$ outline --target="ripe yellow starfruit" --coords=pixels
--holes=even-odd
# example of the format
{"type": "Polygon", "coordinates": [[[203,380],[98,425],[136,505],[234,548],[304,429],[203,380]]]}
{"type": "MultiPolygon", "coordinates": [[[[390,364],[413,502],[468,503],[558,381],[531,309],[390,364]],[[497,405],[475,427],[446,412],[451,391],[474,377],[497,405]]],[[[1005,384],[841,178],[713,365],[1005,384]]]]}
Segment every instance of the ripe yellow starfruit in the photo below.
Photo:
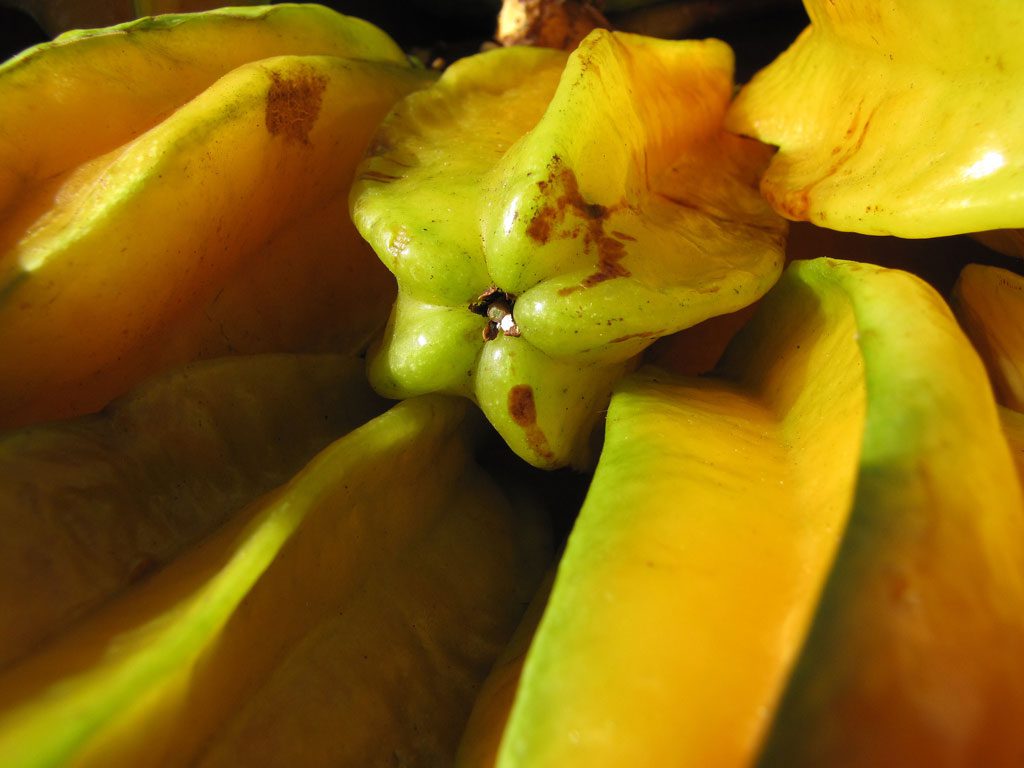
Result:
{"type": "Polygon", "coordinates": [[[456,755],[455,768],[492,768],[496,761],[503,732],[515,697],[525,658],[549,598],[555,574],[552,568],[533,598],[515,631],[489,673],[476,698],[473,709],[465,726],[456,755]]]}
{"type": "Polygon", "coordinates": [[[1000,414],[1007,439],[1011,447],[1021,480],[1024,485],[1024,277],[999,267],[970,263],[961,272],[954,287],[951,302],[958,319],[985,363],[997,400],[1001,406],[1000,414]]]}
{"type": "Polygon", "coordinates": [[[954,288],[952,303],[959,319],[985,363],[1000,404],[1024,413],[1024,277],[999,267],[971,264],[963,269],[954,288]]]}
{"type": "Polygon", "coordinates": [[[733,52],[721,41],[666,41],[596,30],[570,55],[550,50],[514,48],[483,53],[454,63],[434,86],[404,99],[383,123],[352,188],[352,212],[356,225],[397,279],[399,294],[383,337],[369,360],[370,381],[380,393],[397,398],[437,391],[473,398],[518,456],[539,467],[588,464],[588,437],[606,405],[612,384],[656,338],[754,302],[777,279],[783,259],[785,222],[768,208],[755,189],[768,157],[767,147],[725,133],[721,122],[732,92],[733,52]]]}
{"type": "Polygon", "coordinates": [[[108,598],[162,567],[207,535],[252,500],[283,483],[326,445],[384,410],[384,402],[366,384],[361,360],[351,355],[259,355],[201,361],[152,380],[112,404],[100,414],[5,433],[0,438],[0,568],[0,669],[36,648],[108,598]]]}
{"type": "Polygon", "coordinates": [[[530,649],[497,760],[499,768],[577,765],[948,766],[1012,765],[1024,743],[1024,505],[983,366],[939,294],[911,274],[853,262],[820,259],[793,263],[730,346],[713,376],[683,378],[651,366],[620,381],[610,404],[604,452],[559,567],[552,594],[530,649]]]}
{"type": "Polygon", "coordinates": [[[0,65],[0,349],[0,426],[93,412],[149,375],[199,357],[270,351],[355,351],[384,324],[393,293],[391,281],[345,215],[353,171],[376,125],[399,97],[432,81],[433,75],[413,69],[393,41],[373,26],[315,5],[282,5],[143,19],[114,28],[70,33],[0,65]]]}
{"type": "Polygon", "coordinates": [[[479,425],[468,404],[455,398],[427,397],[403,402],[326,447],[287,483],[258,500],[146,581],[121,593],[46,646],[0,673],[0,765],[37,766],[324,764],[329,765],[450,764],[474,695],[550,564],[550,537],[545,516],[530,506],[512,502],[472,458],[479,425]]]}
{"type": "Polygon", "coordinates": [[[1020,45],[1020,6],[1018,0],[982,0],[966,3],[955,0],[804,0],[811,23],[786,51],[741,90],[726,119],[730,129],[780,147],[760,185],[765,196],[782,215],[841,230],[915,238],[1024,227],[1024,136],[1018,127],[1024,120],[1024,53],[1020,45]]]}
{"type": "MultiPolygon", "coordinates": [[[[70,30],[114,25],[137,17],[162,14],[203,11],[219,8],[223,3],[216,0],[5,0],[4,5],[19,9],[31,16],[47,35],[54,36],[70,30]]],[[[232,6],[255,5],[251,0],[233,0],[232,6]]]]}

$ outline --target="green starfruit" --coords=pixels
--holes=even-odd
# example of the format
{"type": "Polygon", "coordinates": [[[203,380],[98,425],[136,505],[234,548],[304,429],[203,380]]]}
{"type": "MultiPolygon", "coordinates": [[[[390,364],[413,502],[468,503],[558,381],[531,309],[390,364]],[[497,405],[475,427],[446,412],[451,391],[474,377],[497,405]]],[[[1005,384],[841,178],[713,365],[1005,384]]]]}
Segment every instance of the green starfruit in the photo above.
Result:
{"type": "Polygon", "coordinates": [[[761,183],[765,197],[786,217],[844,231],[917,238],[1024,227],[1024,71],[1024,49],[1020,44],[1022,16],[1019,0],[905,0],[895,3],[878,0],[803,0],[811,22],[789,49],[753,78],[733,103],[725,123],[732,129],[780,147],[761,183]]]}
{"type": "Polygon", "coordinates": [[[752,303],[776,281],[782,265],[786,224],[760,198],[756,185],[771,152],[761,144],[726,133],[721,124],[732,93],[733,54],[721,41],[665,41],[597,29],[572,54],[531,48],[495,50],[464,59],[450,67],[436,85],[399,103],[380,128],[352,187],[351,206],[356,225],[397,279],[399,292],[388,326],[368,365],[372,384],[385,396],[407,397],[438,390],[474,399],[513,450],[536,467],[588,464],[588,438],[610,396],[612,384],[655,339],[752,303]]]}

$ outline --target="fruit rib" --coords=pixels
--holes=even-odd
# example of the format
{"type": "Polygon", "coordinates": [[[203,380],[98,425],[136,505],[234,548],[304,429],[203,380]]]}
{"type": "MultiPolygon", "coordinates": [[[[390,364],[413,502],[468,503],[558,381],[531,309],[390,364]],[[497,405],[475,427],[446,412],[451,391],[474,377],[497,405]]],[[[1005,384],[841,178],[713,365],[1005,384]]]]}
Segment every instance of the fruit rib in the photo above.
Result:
{"type": "Polygon", "coordinates": [[[858,319],[859,340],[867,368],[868,409],[854,506],[813,625],[778,714],[762,765],[902,765],[963,766],[1012,764],[1024,748],[1024,737],[1018,726],[1024,716],[1024,527],[1019,486],[984,367],[940,297],[907,274],[889,270],[879,280],[870,266],[824,271],[822,277],[848,294],[858,319]]]}
{"type": "Polygon", "coordinates": [[[751,392],[732,382],[674,378],[650,369],[621,383],[609,409],[605,448],[586,501],[563,558],[552,599],[529,657],[498,765],[504,766],[573,764],[653,766],[670,762],[682,765],[745,765],[754,753],[812,607],[850,497],[863,408],[862,367],[851,340],[852,318],[839,303],[820,303],[792,290],[787,310],[746,361],[751,392]],[[842,404],[826,417],[826,402],[842,404]],[[568,654],[569,647],[588,649],[584,653],[568,654]],[[803,371],[814,377],[804,387],[803,371]]]}
{"type": "Polygon", "coordinates": [[[963,268],[954,288],[952,305],[959,320],[985,364],[1000,404],[1019,412],[1024,412],[1024,277],[999,267],[971,264],[963,268]]]}
{"type": "MultiPolygon", "coordinates": [[[[525,525],[469,459],[464,405],[455,399],[425,398],[403,403],[328,447],[289,483],[263,499],[195,549],[0,679],[0,762],[6,765],[140,765],[191,763],[232,715],[253,695],[281,661],[339,612],[373,613],[365,595],[416,611],[418,592],[381,598],[379,589],[416,587],[406,569],[420,565],[459,585],[438,598],[437,626],[418,626],[413,638],[404,638],[407,654],[428,664],[395,670],[386,665],[366,683],[377,697],[384,685],[395,702],[429,694],[429,686],[452,684],[456,692],[472,690],[474,673],[482,677],[489,661],[522,613],[522,596],[535,588],[546,566],[543,528],[529,517],[525,525]],[[450,657],[429,657],[448,637],[460,637],[450,657]],[[466,548],[483,537],[490,542],[487,559],[466,548]],[[453,672],[450,681],[429,674],[429,663],[453,672]],[[466,623],[473,625],[473,638],[462,646],[466,623]],[[487,498],[487,509],[479,510],[479,498],[487,498]]],[[[371,640],[394,619],[382,604],[379,624],[360,625],[371,640]]],[[[391,758],[391,731],[371,740],[391,758]]],[[[465,716],[472,701],[455,695],[455,707],[465,716]]],[[[452,689],[438,693],[451,707],[452,689]]],[[[379,752],[361,765],[383,762],[379,752]]],[[[358,681],[367,670],[357,670],[348,681],[358,681]]]]}
{"type": "Polygon", "coordinates": [[[515,697],[525,658],[549,598],[556,571],[552,568],[535,594],[514,633],[495,662],[477,696],[461,737],[454,768],[491,768],[495,765],[501,740],[515,697]]]}
{"type": "Polygon", "coordinates": [[[811,22],[788,49],[754,77],[733,102],[726,123],[730,129],[780,147],[760,184],[765,197],[785,217],[844,231],[915,238],[1022,227],[1024,140],[1017,127],[1024,119],[1024,59],[1019,41],[1020,8],[1016,0],[902,0],[899,4],[877,0],[803,0],[811,22]]]}
{"type": "Polygon", "coordinates": [[[1020,492],[987,381],[977,357],[935,292],[908,273],[822,259],[794,264],[731,345],[716,378],[690,380],[648,368],[620,384],[609,411],[605,451],[563,559],[551,599],[530,653],[497,764],[503,768],[573,764],[749,766],[760,758],[764,765],[998,765],[1021,747],[1016,725],[1024,714],[1024,538],[1020,492]]]}
{"type": "Polygon", "coordinates": [[[384,410],[384,402],[370,391],[359,359],[337,355],[268,355],[200,362],[151,381],[111,405],[101,414],[7,433],[0,438],[0,571],[0,669],[37,647],[103,601],[154,572],[216,528],[246,504],[284,482],[326,445],[384,410]]]}
{"type": "Polygon", "coordinates": [[[63,175],[92,158],[111,151],[148,130],[234,68],[253,61],[281,55],[324,55],[404,64],[404,53],[385,33],[363,20],[344,16],[317,4],[285,4],[247,8],[226,8],[201,14],[145,18],[106,28],[67,32],[0,65],[0,81],[4,96],[0,103],[0,120],[5,128],[0,138],[0,210],[11,211],[32,194],[36,186],[63,175]]]}
{"type": "Polygon", "coordinates": [[[386,396],[407,397],[429,391],[461,394],[475,401],[514,452],[536,467],[592,466],[591,438],[610,395],[610,387],[657,338],[751,304],[772,286],[782,268],[786,224],[758,195],[755,183],[771,156],[766,146],[728,134],[721,123],[732,94],[732,50],[719,40],[665,41],[595,29],[572,53],[510,47],[465,58],[447,69],[435,86],[404,98],[382,123],[352,188],[351,209],[357,227],[398,280],[398,297],[381,343],[370,352],[370,383],[386,396]]]}
{"type": "MultiPolygon", "coordinates": [[[[89,161],[68,178],[53,207],[23,232],[0,258],[0,421],[8,426],[95,410],[146,376],[192,359],[212,345],[215,351],[231,321],[217,305],[209,321],[206,310],[250,267],[286,277],[292,260],[301,275],[311,262],[353,262],[357,268],[321,269],[330,287],[326,295],[307,296],[282,277],[277,294],[263,286],[232,300],[251,314],[253,302],[266,299],[264,326],[276,327],[275,311],[310,312],[319,319],[324,313],[314,300],[333,297],[348,325],[333,338],[339,350],[354,351],[382,322],[393,288],[342,212],[322,209],[323,204],[346,194],[356,164],[378,120],[399,96],[428,82],[432,76],[398,65],[321,56],[284,56],[247,64],[230,72],[150,130],[112,152],[89,161]],[[274,240],[296,220],[315,210],[337,225],[330,232],[346,238],[324,253],[290,248],[319,241],[316,234],[274,240]],[[334,273],[352,281],[340,286],[334,273]]],[[[303,343],[297,338],[284,350],[243,338],[244,351],[288,351],[303,343]]]]}
{"type": "Polygon", "coordinates": [[[1024,330],[1024,278],[1005,269],[979,264],[969,264],[961,270],[953,289],[951,304],[958,319],[986,366],[1000,409],[1000,415],[1006,437],[1016,464],[1021,483],[1024,488],[1024,330]]]}
{"type": "Polygon", "coordinates": [[[509,509],[490,482],[475,474],[460,482],[447,515],[405,555],[371,575],[344,610],[326,617],[304,637],[218,734],[198,765],[207,768],[265,764],[339,765],[364,766],[395,762],[406,765],[450,765],[471,704],[490,663],[497,657],[550,559],[549,533],[535,510],[523,507],[509,509]]]}

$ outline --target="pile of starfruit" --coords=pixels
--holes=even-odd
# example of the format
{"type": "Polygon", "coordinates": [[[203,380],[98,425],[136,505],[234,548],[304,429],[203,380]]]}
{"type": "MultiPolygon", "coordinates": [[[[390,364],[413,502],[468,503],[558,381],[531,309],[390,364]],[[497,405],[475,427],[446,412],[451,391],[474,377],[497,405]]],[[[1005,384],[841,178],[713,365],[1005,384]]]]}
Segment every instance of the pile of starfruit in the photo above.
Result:
{"type": "Polygon", "coordinates": [[[663,40],[597,29],[571,52],[518,46],[470,55],[437,72],[416,64],[379,28],[315,4],[283,4],[144,18],[110,28],[66,33],[0,64],[0,766],[278,766],[1004,768],[1024,761],[1024,268],[1012,254],[1024,252],[1024,16],[1016,0],[805,0],[810,25],[773,63],[737,89],[732,50],[720,40],[663,40]]]}

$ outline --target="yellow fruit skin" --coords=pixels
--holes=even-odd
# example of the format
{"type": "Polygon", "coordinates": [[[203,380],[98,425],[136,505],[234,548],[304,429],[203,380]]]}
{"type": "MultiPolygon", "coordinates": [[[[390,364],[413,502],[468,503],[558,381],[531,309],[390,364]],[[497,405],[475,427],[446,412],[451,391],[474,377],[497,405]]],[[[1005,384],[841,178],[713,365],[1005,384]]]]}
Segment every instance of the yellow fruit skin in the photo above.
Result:
{"type": "Polygon", "coordinates": [[[552,555],[544,519],[528,506],[509,507],[491,484],[472,474],[455,482],[462,486],[447,516],[416,543],[413,551],[372,577],[345,610],[321,622],[288,655],[263,685],[217,735],[198,765],[207,768],[247,765],[371,765],[398,762],[404,765],[451,765],[457,744],[482,681],[552,555]]]}
{"type": "Polygon", "coordinates": [[[1024,487],[1024,413],[1007,408],[1001,407],[1000,414],[1003,428],[1017,471],[1022,487],[1024,487]]]}
{"type": "Polygon", "coordinates": [[[513,506],[472,460],[471,435],[479,428],[462,400],[434,397],[406,401],[327,447],[285,485],[261,499],[152,578],[113,601],[47,647],[0,675],[0,763],[7,765],[150,765],[237,764],[379,765],[424,754],[428,764],[449,764],[476,690],[550,564],[550,540],[544,516],[513,506]]]}
{"type": "Polygon", "coordinates": [[[963,269],[954,288],[952,304],[961,323],[985,363],[997,397],[1001,404],[1018,412],[1024,412],[1024,277],[998,267],[970,264],[963,269]]]}
{"type": "Polygon", "coordinates": [[[863,374],[849,311],[834,297],[822,299],[799,289],[791,274],[779,287],[785,294],[757,319],[757,336],[726,376],[701,380],[646,368],[619,383],[609,409],[604,452],[561,563],[553,594],[529,654],[498,762],[499,766],[586,765],[590,766],[749,765],[757,754],[770,712],[797,653],[851,496],[864,411],[863,374]]]}
{"type": "MultiPolygon", "coordinates": [[[[53,179],[26,178],[29,190],[0,223],[0,406],[0,425],[10,426],[93,411],[151,374],[199,357],[271,351],[359,351],[383,323],[395,289],[346,216],[344,204],[355,166],[376,124],[397,98],[433,79],[402,64],[327,56],[284,56],[241,65],[180,103],[168,98],[152,125],[137,116],[138,133],[86,139],[100,154],[71,158],[42,157],[56,165],[53,179]]],[[[210,45],[211,22],[194,16],[173,30],[198,25],[201,31],[171,51],[183,57],[210,45]]],[[[125,39],[145,52],[164,38],[154,33],[125,39]]],[[[18,85],[16,59],[0,77],[0,90],[18,85]]],[[[352,54],[371,57],[376,37],[368,45],[348,45],[352,54]]],[[[117,42],[109,41],[100,62],[116,61],[117,42]]],[[[94,40],[86,36],[67,41],[67,50],[94,40]]],[[[74,117],[88,125],[88,114],[74,117]]]]}
{"type": "Polygon", "coordinates": [[[46,182],[60,178],[94,157],[110,152],[153,127],[234,68],[250,62],[281,55],[325,55],[403,64],[406,60],[400,48],[383,32],[367,23],[317,5],[286,3],[249,8],[226,8],[199,15],[166,15],[98,29],[76,30],[28,50],[0,66],[0,81],[4,96],[0,106],[5,133],[0,138],[0,209],[7,213],[46,182]]]}
{"type": "Polygon", "coordinates": [[[621,382],[611,402],[604,453],[560,565],[552,597],[529,651],[497,766],[609,765],[805,766],[1010,765],[1022,747],[1018,726],[1024,714],[1024,528],[1020,490],[983,368],[939,296],[911,274],[855,263],[821,259],[794,263],[729,348],[715,376],[683,379],[649,367],[621,382]]]}
{"type": "Polygon", "coordinates": [[[489,673],[474,703],[473,709],[462,735],[455,763],[455,768],[493,768],[497,760],[500,744],[515,697],[526,655],[546,606],[556,572],[553,568],[548,573],[529,606],[515,632],[489,673]]]}
{"type": "Polygon", "coordinates": [[[1024,331],[1024,278],[1003,268],[969,263],[960,273],[953,289],[951,303],[959,321],[979,353],[986,368],[999,404],[1001,421],[1018,470],[1018,475],[1024,488],[1024,331]]]}
{"type": "Polygon", "coordinates": [[[780,147],[760,185],[765,197],[782,216],[845,231],[915,238],[1024,227],[1024,139],[1018,127],[1024,120],[1024,60],[1019,43],[1020,6],[1016,0],[906,0],[896,3],[879,0],[804,0],[811,23],[785,52],[752,79],[732,104],[726,123],[730,129],[780,147]]]}
{"type": "Polygon", "coordinates": [[[865,363],[868,407],[856,492],[841,544],[819,602],[815,618],[759,763],[765,766],[1009,766],[1017,763],[1024,746],[1019,724],[1024,718],[1024,521],[1020,488],[983,365],[939,297],[905,272],[889,271],[876,278],[874,268],[865,265],[822,273],[821,278],[850,295],[865,363]]]}
{"type": "Polygon", "coordinates": [[[366,384],[361,359],[338,355],[264,355],[202,361],[153,380],[108,406],[101,414],[13,431],[0,438],[0,565],[0,669],[31,652],[102,602],[155,572],[214,530],[244,505],[282,483],[333,440],[386,409],[366,384]]]}

